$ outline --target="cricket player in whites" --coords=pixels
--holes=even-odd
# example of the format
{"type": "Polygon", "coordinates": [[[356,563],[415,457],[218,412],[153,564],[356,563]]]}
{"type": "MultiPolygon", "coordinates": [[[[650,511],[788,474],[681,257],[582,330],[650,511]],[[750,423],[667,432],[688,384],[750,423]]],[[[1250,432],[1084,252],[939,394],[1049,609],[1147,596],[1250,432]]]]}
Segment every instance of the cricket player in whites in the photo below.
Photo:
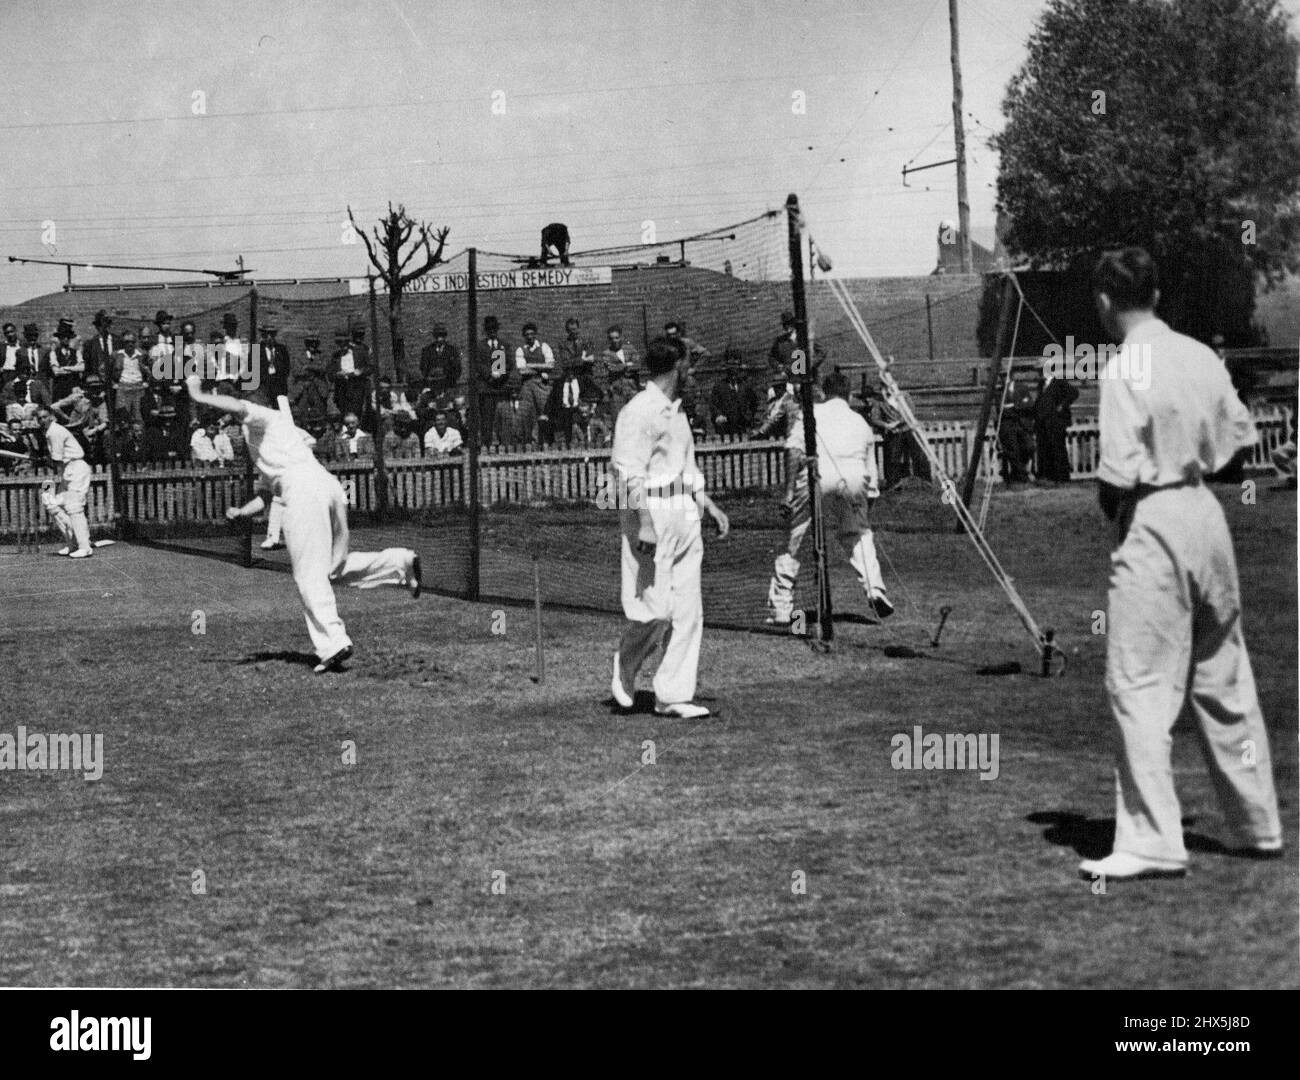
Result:
{"type": "Polygon", "coordinates": [[[82,447],[69,430],[55,420],[52,410],[45,404],[37,409],[37,420],[44,433],[50,459],[64,465],[62,490],[55,494],[52,482],[42,486],[40,500],[69,544],[58,553],[76,559],[88,558],[93,555],[85,506],[91,479],[91,470],[85,460],[82,447]]]}
{"type": "MultiPolygon", "coordinates": [[[[349,553],[346,499],[339,481],[318,462],[288,413],[221,394],[203,392],[200,376],[192,375],[185,382],[193,402],[229,413],[240,419],[247,445],[260,477],[260,487],[283,500],[283,534],[317,660],[315,673],[334,671],[353,654],[353,645],[338,614],[333,588],[335,582],[366,589],[382,585],[404,585],[418,598],[422,582],[419,554],[409,549],[391,548],[372,553],[349,553]]],[[[229,519],[255,516],[267,503],[260,494],[244,507],[227,510],[229,519]]]]}
{"type": "MultiPolygon", "coordinates": [[[[821,390],[824,399],[813,404],[818,450],[819,485],[827,534],[833,534],[847,554],[876,617],[884,619],[895,612],[884,584],[868,516],[869,502],[879,496],[878,472],[874,455],[875,436],[869,424],[848,406],[849,382],[838,370],[823,378],[821,390]]],[[[795,585],[800,567],[797,555],[813,518],[806,464],[803,418],[794,421],[786,440],[787,497],[782,510],[791,519],[787,551],[777,557],[769,588],[769,624],[786,625],[792,621],[795,585]]]]}
{"type": "Polygon", "coordinates": [[[644,361],[648,384],[621,409],[616,419],[611,459],[620,489],[621,539],[621,601],[628,621],[613,659],[612,695],[622,708],[633,707],[636,677],[644,663],[662,644],[663,654],[653,682],[656,714],[684,719],[707,718],[710,710],[694,702],[703,626],[701,575],[703,551],[701,512],[710,515],[723,538],[729,530],[729,520],[704,491],[704,479],[696,464],[692,431],[678,394],[686,371],[685,350],[664,337],[651,342],[644,361]]]}
{"type": "Polygon", "coordinates": [[[1117,727],[1116,837],[1111,855],[1079,864],[1082,878],[1115,880],[1184,876],[1188,861],[1172,767],[1172,729],[1188,706],[1230,834],[1228,847],[1243,857],[1269,858],[1281,855],[1282,837],[1267,734],[1245,641],[1234,552],[1223,509],[1203,480],[1258,440],[1251,417],[1238,398],[1223,364],[1210,348],[1174,331],[1153,313],[1159,298],[1156,265],[1147,251],[1134,247],[1104,254],[1094,270],[1093,287],[1100,319],[1123,347],[1101,373],[1099,493],[1103,511],[1117,526],[1117,546],[1112,554],[1108,603],[1106,684],[1117,727]]]}

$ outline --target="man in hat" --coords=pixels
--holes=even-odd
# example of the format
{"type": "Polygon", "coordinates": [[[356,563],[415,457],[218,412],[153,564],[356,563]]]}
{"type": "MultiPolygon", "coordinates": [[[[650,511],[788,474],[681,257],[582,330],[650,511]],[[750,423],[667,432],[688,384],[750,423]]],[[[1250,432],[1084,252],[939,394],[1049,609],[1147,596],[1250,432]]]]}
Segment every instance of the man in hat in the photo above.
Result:
{"type": "Polygon", "coordinates": [[[477,391],[479,398],[480,445],[485,447],[512,436],[514,423],[512,385],[517,389],[518,381],[512,350],[507,342],[500,338],[498,321],[493,315],[484,318],[484,337],[479,343],[475,374],[477,391]]]}
{"type": "Polygon", "coordinates": [[[80,384],[85,368],[81,350],[74,345],[75,333],[71,319],[60,318],[55,334],[56,342],[45,355],[44,366],[49,373],[51,396],[57,400],[65,398],[80,384]]]}
{"type": "Polygon", "coordinates": [[[321,339],[316,334],[308,334],[304,339],[304,358],[300,370],[294,375],[289,395],[291,409],[296,423],[317,439],[321,437],[328,422],[332,382],[327,363],[321,348],[321,339]]]}
{"type": "Polygon", "coordinates": [[[18,366],[21,349],[16,325],[10,322],[3,325],[3,357],[0,361],[0,381],[7,385],[19,374],[18,366]]]}
{"type": "Polygon", "coordinates": [[[259,354],[260,371],[260,388],[266,403],[274,407],[280,396],[288,396],[291,376],[291,360],[288,347],[278,341],[278,328],[274,323],[268,322],[259,327],[261,339],[259,354]]]}
{"type": "Polygon", "coordinates": [[[369,377],[368,350],[364,350],[364,344],[355,339],[355,330],[350,334],[345,328],[335,332],[336,349],[333,360],[333,373],[335,389],[335,402],[341,414],[356,413],[360,415],[364,410],[368,394],[369,377]]]}
{"type": "Polygon", "coordinates": [[[23,341],[18,365],[20,375],[25,373],[28,378],[42,378],[46,391],[50,389],[49,377],[42,377],[41,370],[43,366],[40,345],[40,326],[35,323],[26,323],[23,330],[23,341]]]}
{"type": "Polygon", "coordinates": [[[461,360],[457,347],[448,341],[447,327],[438,322],[432,329],[432,342],[422,350],[420,359],[422,384],[436,395],[455,392],[459,385],[462,371],[461,360]]]}
{"type": "Polygon", "coordinates": [[[751,387],[744,385],[743,380],[744,369],[738,357],[728,357],[728,362],[724,379],[715,384],[710,397],[710,411],[715,434],[723,436],[743,436],[753,424],[758,407],[757,395],[751,387]]]}
{"type": "Polygon", "coordinates": [[[794,352],[797,348],[796,318],[792,312],[786,311],[780,315],[781,332],[774,340],[769,351],[769,368],[773,373],[790,371],[794,352]]]}
{"type": "Polygon", "coordinates": [[[232,393],[237,382],[247,371],[245,343],[240,339],[238,332],[238,319],[233,313],[227,312],[222,319],[223,330],[218,357],[216,380],[218,384],[229,384],[226,391],[232,393]]]}
{"type": "Polygon", "coordinates": [[[121,336],[120,344],[113,357],[110,385],[113,389],[113,405],[116,416],[129,418],[129,423],[137,423],[142,421],[141,403],[147,383],[147,367],[144,354],[139,347],[136,333],[128,329],[121,336]]]}
{"type": "Polygon", "coordinates": [[[1005,390],[1005,404],[998,431],[1002,478],[1008,485],[1028,483],[1029,479],[1029,467],[1034,455],[1034,392],[1030,380],[1023,374],[1012,373],[1008,376],[1010,383],[1005,390]]]}
{"type": "Polygon", "coordinates": [[[110,383],[113,354],[117,348],[117,343],[111,331],[113,320],[104,309],[99,309],[92,321],[96,333],[83,347],[84,368],[86,377],[93,374],[99,377],[106,386],[110,383]]]}
{"type": "Polygon", "coordinates": [[[796,388],[785,369],[770,371],[766,413],[750,437],[757,439],[778,438],[784,440],[793,426],[803,416],[796,388]]]}
{"type": "Polygon", "coordinates": [[[1071,419],[1071,406],[1079,395],[1079,390],[1058,370],[1054,360],[1045,360],[1041,371],[1042,383],[1034,403],[1034,427],[1038,458],[1037,477],[1040,483],[1053,485],[1068,483],[1072,477],[1067,447],[1067,437],[1071,419]]]}
{"type": "Polygon", "coordinates": [[[142,347],[146,347],[151,378],[170,381],[175,380],[183,384],[183,378],[181,374],[171,369],[175,348],[172,328],[173,316],[165,310],[158,310],[155,316],[153,332],[149,341],[143,343],[142,347]]]}

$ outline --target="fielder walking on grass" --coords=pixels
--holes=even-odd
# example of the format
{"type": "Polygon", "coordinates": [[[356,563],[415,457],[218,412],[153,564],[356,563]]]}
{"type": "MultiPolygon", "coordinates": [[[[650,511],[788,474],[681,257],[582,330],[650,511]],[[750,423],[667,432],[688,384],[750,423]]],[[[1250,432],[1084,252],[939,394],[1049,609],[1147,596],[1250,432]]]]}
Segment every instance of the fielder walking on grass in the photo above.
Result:
{"type": "Polygon", "coordinates": [[[1101,377],[1099,478],[1102,509],[1117,524],[1118,546],[1112,555],[1108,611],[1106,684],[1118,729],[1116,830],[1113,854],[1079,864],[1082,877],[1118,879],[1183,876],[1188,861],[1171,761],[1172,729],[1188,705],[1237,854],[1272,858],[1281,854],[1281,829],[1266,730],[1242,629],[1238,577],[1231,539],[1220,502],[1202,481],[1258,440],[1250,415],[1235,393],[1224,366],[1209,348],[1172,330],[1153,313],[1159,297],[1155,263],[1144,249],[1129,248],[1104,255],[1094,271],[1093,286],[1102,323],[1123,341],[1124,353],[1111,359],[1101,377]]]}
{"type": "MultiPolygon", "coordinates": [[[[353,647],[337,608],[332,584],[339,583],[369,589],[381,585],[406,585],[414,597],[419,597],[421,572],[419,554],[407,548],[390,548],[371,553],[349,553],[346,499],[339,481],[319,463],[287,413],[225,395],[203,392],[199,375],[185,381],[194,403],[220,410],[238,417],[263,490],[283,501],[283,535],[318,663],[315,673],[335,670],[353,654],[353,647]]],[[[254,516],[265,507],[266,499],[260,495],[245,506],[226,511],[229,519],[254,516]]]]}
{"type": "Polygon", "coordinates": [[[651,343],[644,360],[649,383],[620,410],[616,420],[611,461],[619,482],[621,523],[621,599],[628,622],[613,659],[612,695],[622,708],[633,707],[636,678],[642,666],[662,644],[663,654],[653,682],[656,714],[687,719],[707,717],[710,710],[694,702],[703,625],[701,574],[703,551],[701,512],[710,515],[723,538],[729,530],[729,520],[704,491],[704,479],[696,464],[692,430],[683,410],[679,392],[686,364],[683,348],[662,337],[651,343]]]}

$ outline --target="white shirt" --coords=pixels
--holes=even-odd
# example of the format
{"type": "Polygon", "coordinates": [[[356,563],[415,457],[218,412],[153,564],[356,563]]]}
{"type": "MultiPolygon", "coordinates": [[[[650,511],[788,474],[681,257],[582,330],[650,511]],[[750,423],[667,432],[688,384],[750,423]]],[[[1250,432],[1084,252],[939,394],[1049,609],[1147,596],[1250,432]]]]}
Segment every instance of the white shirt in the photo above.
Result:
{"type": "Polygon", "coordinates": [[[70,431],[56,421],[51,423],[45,434],[47,449],[52,460],[63,463],[84,459],[84,452],[80,444],[70,431]]]}
{"type": "Polygon", "coordinates": [[[2,370],[16,370],[16,363],[21,347],[19,344],[11,345],[6,342],[4,346],[4,356],[2,370]]]}
{"type": "MultiPolygon", "coordinates": [[[[537,342],[537,347],[531,353],[523,346],[516,347],[516,369],[525,370],[529,368],[528,358],[531,354],[534,358],[539,350],[543,359],[544,367],[553,367],[555,362],[553,352],[549,344],[542,342],[537,342]]],[[[543,365],[533,364],[534,369],[540,369],[543,365]]]]}
{"type": "MultiPolygon", "coordinates": [[[[840,492],[850,495],[866,494],[872,497],[878,494],[878,480],[874,449],[876,437],[868,422],[852,410],[845,398],[833,397],[813,405],[818,454],[818,471],[822,493],[840,492]]],[[[800,416],[792,425],[785,444],[787,449],[805,450],[804,425],[800,416]]]]}
{"type": "Polygon", "coordinates": [[[193,460],[203,462],[216,462],[218,458],[212,439],[208,437],[205,429],[200,427],[195,430],[191,437],[190,446],[193,460]]]}
{"type": "Polygon", "coordinates": [[[223,463],[231,462],[235,460],[234,448],[228,435],[223,431],[218,433],[212,441],[212,445],[216,458],[223,463]]]}
{"type": "Polygon", "coordinates": [[[686,516],[699,519],[693,495],[704,489],[704,478],[696,464],[693,435],[688,420],[682,412],[680,399],[670,401],[656,383],[651,381],[620,410],[615,425],[611,463],[630,494],[640,486],[649,493],[644,503],[647,509],[663,507],[685,511],[686,516]],[[662,497],[656,497],[656,491],[663,489],[662,497]]]}
{"type": "Polygon", "coordinates": [[[285,478],[296,471],[326,472],[304,441],[298,428],[294,425],[291,417],[277,409],[272,409],[250,402],[244,402],[245,416],[242,426],[246,442],[257,469],[275,495],[282,495],[285,478]]]}
{"type": "Polygon", "coordinates": [[[438,435],[436,428],[432,427],[427,431],[424,437],[424,447],[428,452],[446,454],[463,446],[463,440],[460,432],[455,428],[449,426],[442,436],[438,435]]]}
{"type": "Polygon", "coordinates": [[[216,377],[218,381],[233,380],[237,379],[244,370],[243,358],[245,354],[245,345],[240,339],[226,337],[221,350],[218,370],[216,377]]]}
{"type": "Polygon", "coordinates": [[[1102,481],[1127,490],[1140,485],[1159,487],[1195,481],[1226,466],[1239,449],[1256,444],[1258,436],[1248,410],[1238,397],[1222,361],[1210,348],[1174,330],[1155,317],[1132,328],[1124,340],[1125,352],[1111,357],[1101,377],[1099,417],[1101,452],[1097,475],[1102,481]]]}

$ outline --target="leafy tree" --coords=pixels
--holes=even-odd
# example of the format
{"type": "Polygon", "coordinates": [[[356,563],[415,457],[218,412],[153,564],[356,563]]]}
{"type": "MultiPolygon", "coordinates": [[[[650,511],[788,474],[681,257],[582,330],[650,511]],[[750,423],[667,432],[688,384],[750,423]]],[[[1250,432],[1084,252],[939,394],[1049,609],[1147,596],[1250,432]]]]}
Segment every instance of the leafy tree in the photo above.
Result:
{"type": "Polygon", "coordinates": [[[1162,314],[1176,326],[1203,339],[1222,332],[1230,345],[1250,344],[1256,281],[1271,285],[1300,266],[1300,95],[1296,83],[1300,49],[1276,0],[1050,0],[1028,42],[1028,57],[1009,85],[1003,105],[1006,126],[992,143],[1001,156],[997,205],[1010,219],[1006,245],[1036,266],[1063,269],[1077,280],[1100,250],[1132,243],[1149,248],[1162,267],[1162,314]]]}
{"type": "Polygon", "coordinates": [[[402,295],[407,285],[421,277],[440,263],[449,229],[445,227],[432,233],[429,225],[413,221],[402,204],[395,211],[390,201],[388,212],[374,229],[374,244],[358,224],[349,205],[348,215],[354,229],[364,242],[369,259],[386,285],[389,308],[389,324],[395,376],[399,382],[405,382],[405,354],[402,327],[402,295]],[[407,267],[420,253],[422,248],[425,254],[424,262],[408,272],[407,267]],[[403,250],[414,233],[415,241],[404,255],[403,250]],[[437,250],[433,250],[430,240],[437,240],[437,250]]]}

